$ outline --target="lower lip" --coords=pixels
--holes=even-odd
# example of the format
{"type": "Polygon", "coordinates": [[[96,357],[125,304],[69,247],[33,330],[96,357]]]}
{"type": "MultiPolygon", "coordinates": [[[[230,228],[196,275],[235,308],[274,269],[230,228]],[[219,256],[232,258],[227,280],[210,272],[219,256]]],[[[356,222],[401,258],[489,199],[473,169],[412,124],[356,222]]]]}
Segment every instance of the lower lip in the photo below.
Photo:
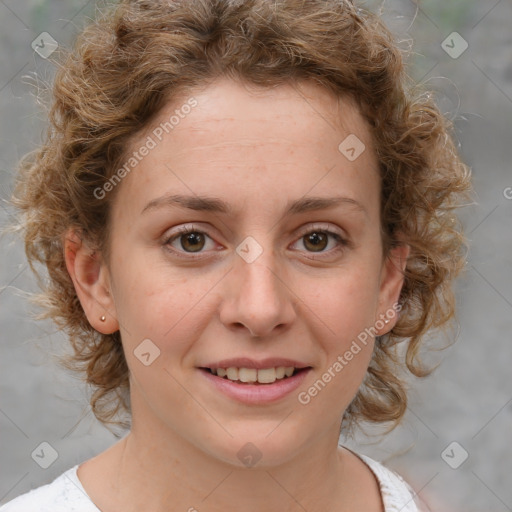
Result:
{"type": "Polygon", "coordinates": [[[264,404],[277,401],[288,395],[298,388],[312,368],[307,368],[290,377],[278,380],[271,384],[252,384],[233,381],[215,375],[206,370],[199,369],[202,375],[220,391],[231,398],[247,404],[264,404]]]}

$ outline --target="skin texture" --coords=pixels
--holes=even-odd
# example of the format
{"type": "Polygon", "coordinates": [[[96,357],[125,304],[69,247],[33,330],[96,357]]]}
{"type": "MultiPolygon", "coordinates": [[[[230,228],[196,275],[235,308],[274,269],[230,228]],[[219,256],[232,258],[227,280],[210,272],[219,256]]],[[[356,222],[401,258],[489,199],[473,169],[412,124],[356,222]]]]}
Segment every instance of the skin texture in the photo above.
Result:
{"type": "MultiPolygon", "coordinates": [[[[349,97],[338,101],[326,91],[311,83],[262,90],[222,79],[193,95],[198,104],[119,184],[112,210],[110,258],[108,262],[70,232],[66,236],[66,263],[88,320],[101,333],[120,331],[130,373],[133,426],[130,434],[107,451],[81,465],[78,474],[91,498],[103,512],[142,510],[228,510],[236,504],[240,510],[381,511],[382,505],[375,478],[365,464],[337,444],[342,415],[359,388],[371,358],[373,339],[305,406],[296,397],[313,384],[350,346],[359,333],[371,326],[398,301],[408,249],[404,244],[384,258],[380,235],[378,166],[368,128],[349,97]],[[218,392],[197,368],[228,357],[290,357],[312,367],[300,389],[269,405],[245,405],[218,392]],[[230,204],[230,214],[196,211],[164,204],[141,212],[150,202],[167,194],[216,197],[230,204]],[[347,201],[335,207],[284,216],[288,203],[306,196],[332,197],[337,194],[358,202],[362,209],[347,201]],[[176,236],[176,228],[185,224],[207,235],[200,253],[187,253],[176,236]],[[355,134],[367,147],[352,163],[337,148],[349,134],[355,134]],[[149,339],[160,349],[160,356],[147,367],[133,353],[143,339],[149,339]],[[235,250],[247,236],[253,237],[264,252],[249,264],[235,250]],[[332,230],[348,241],[342,246],[332,237],[317,253],[305,234],[332,230]],[[263,455],[257,465],[247,469],[236,453],[250,441],[263,455]]],[[[169,103],[146,131],[134,137],[132,147],[138,149],[162,120],[167,120],[181,104],[169,103]]],[[[391,330],[394,318],[378,334],[391,330]]]]}

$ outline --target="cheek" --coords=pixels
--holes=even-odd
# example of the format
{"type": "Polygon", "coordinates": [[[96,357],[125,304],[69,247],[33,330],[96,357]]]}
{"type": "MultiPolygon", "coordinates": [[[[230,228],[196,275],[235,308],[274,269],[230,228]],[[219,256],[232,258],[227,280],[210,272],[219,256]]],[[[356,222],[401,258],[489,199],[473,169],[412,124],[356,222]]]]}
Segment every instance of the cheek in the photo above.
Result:
{"type": "Polygon", "coordinates": [[[320,382],[312,388],[306,389],[305,401],[321,393],[322,397],[317,402],[317,406],[322,410],[335,402],[342,409],[347,406],[357,391],[363,379],[372,356],[374,342],[371,329],[375,322],[376,309],[378,302],[377,274],[371,266],[363,265],[357,268],[352,267],[326,281],[327,289],[320,293],[318,285],[311,282],[309,291],[304,289],[303,296],[308,297],[304,311],[310,318],[317,317],[317,324],[322,325],[314,335],[317,342],[317,349],[321,350],[320,382]]]}
{"type": "Polygon", "coordinates": [[[374,291],[375,285],[366,273],[329,280],[329,293],[316,293],[307,301],[308,309],[317,313],[322,326],[314,335],[317,342],[315,350],[321,350],[320,366],[314,380],[300,390],[298,397],[299,404],[307,410],[310,417],[323,417],[327,425],[337,422],[356,394],[364,378],[373,353],[374,341],[369,328],[375,323],[375,305],[377,301],[374,291]]]}
{"type": "Polygon", "coordinates": [[[119,265],[116,269],[115,281],[118,285],[115,295],[116,309],[121,328],[123,343],[127,349],[132,349],[146,339],[151,339],[163,352],[174,351],[182,351],[188,340],[193,339],[195,334],[199,335],[201,328],[201,319],[205,317],[205,308],[208,302],[206,293],[214,286],[215,281],[207,276],[197,279],[186,278],[176,272],[170,274],[168,267],[141,265],[134,259],[126,266],[119,265]]]}
{"type": "Polygon", "coordinates": [[[323,281],[315,280],[308,280],[301,293],[305,303],[324,325],[331,334],[335,344],[342,343],[357,336],[360,331],[374,324],[378,298],[378,282],[375,271],[370,267],[360,268],[347,268],[323,281]]]}

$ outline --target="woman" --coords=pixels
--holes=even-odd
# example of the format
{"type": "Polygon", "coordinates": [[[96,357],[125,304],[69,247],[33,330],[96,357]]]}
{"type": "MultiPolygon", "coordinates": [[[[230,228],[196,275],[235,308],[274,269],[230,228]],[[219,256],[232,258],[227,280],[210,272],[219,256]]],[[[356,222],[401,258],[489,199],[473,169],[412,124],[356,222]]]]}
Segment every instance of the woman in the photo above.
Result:
{"type": "Polygon", "coordinates": [[[146,0],[121,2],[84,31],[56,76],[50,131],[45,145],[22,165],[13,202],[21,209],[28,259],[45,263],[50,277],[41,297],[49,315],[68,333],[75,352],[71,362],[94,388],[90,406],[104,424],[126,421],[130,432],[107,451],[73,468],[48,485],[16,498],[1,510],[160,511],[199,510],[416,511],[420,505],[415,493],[400,477],[377,462],[338,445],[340,432],[362,421],[398,424],[406,409],[406,393],[399,374],[427,375],[417,356],[425,333],[450,321],[454,311],[451,282],[464,263],[463,235],[452,213],[470,187],[467,167],[460,161],[449,135],[449,126],[430,99],[407,84],[400,52],[378,18],[347,1],[321,0],[303,1],[146,0]]]}

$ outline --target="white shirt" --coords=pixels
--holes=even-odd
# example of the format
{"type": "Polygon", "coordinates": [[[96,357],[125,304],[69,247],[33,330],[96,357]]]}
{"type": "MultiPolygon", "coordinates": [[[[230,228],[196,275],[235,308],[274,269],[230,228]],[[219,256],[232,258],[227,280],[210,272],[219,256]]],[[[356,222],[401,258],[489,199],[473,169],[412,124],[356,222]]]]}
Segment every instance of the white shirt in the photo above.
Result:
{"type": "MultiPolygon", "coordinates": [[[[78,464],[59,476],[51,483],[37,488],[17,497],[0,508],[0,512],[101,512],[90,499],[77,476],[78,464]]],[[[370,468],[378,480],[384,505],[385,512],[422,512],[426,508],[419,508],[420,504],[414,491],[398,474],[372,459],[364,455],[356,453],[370,468]]]]}

